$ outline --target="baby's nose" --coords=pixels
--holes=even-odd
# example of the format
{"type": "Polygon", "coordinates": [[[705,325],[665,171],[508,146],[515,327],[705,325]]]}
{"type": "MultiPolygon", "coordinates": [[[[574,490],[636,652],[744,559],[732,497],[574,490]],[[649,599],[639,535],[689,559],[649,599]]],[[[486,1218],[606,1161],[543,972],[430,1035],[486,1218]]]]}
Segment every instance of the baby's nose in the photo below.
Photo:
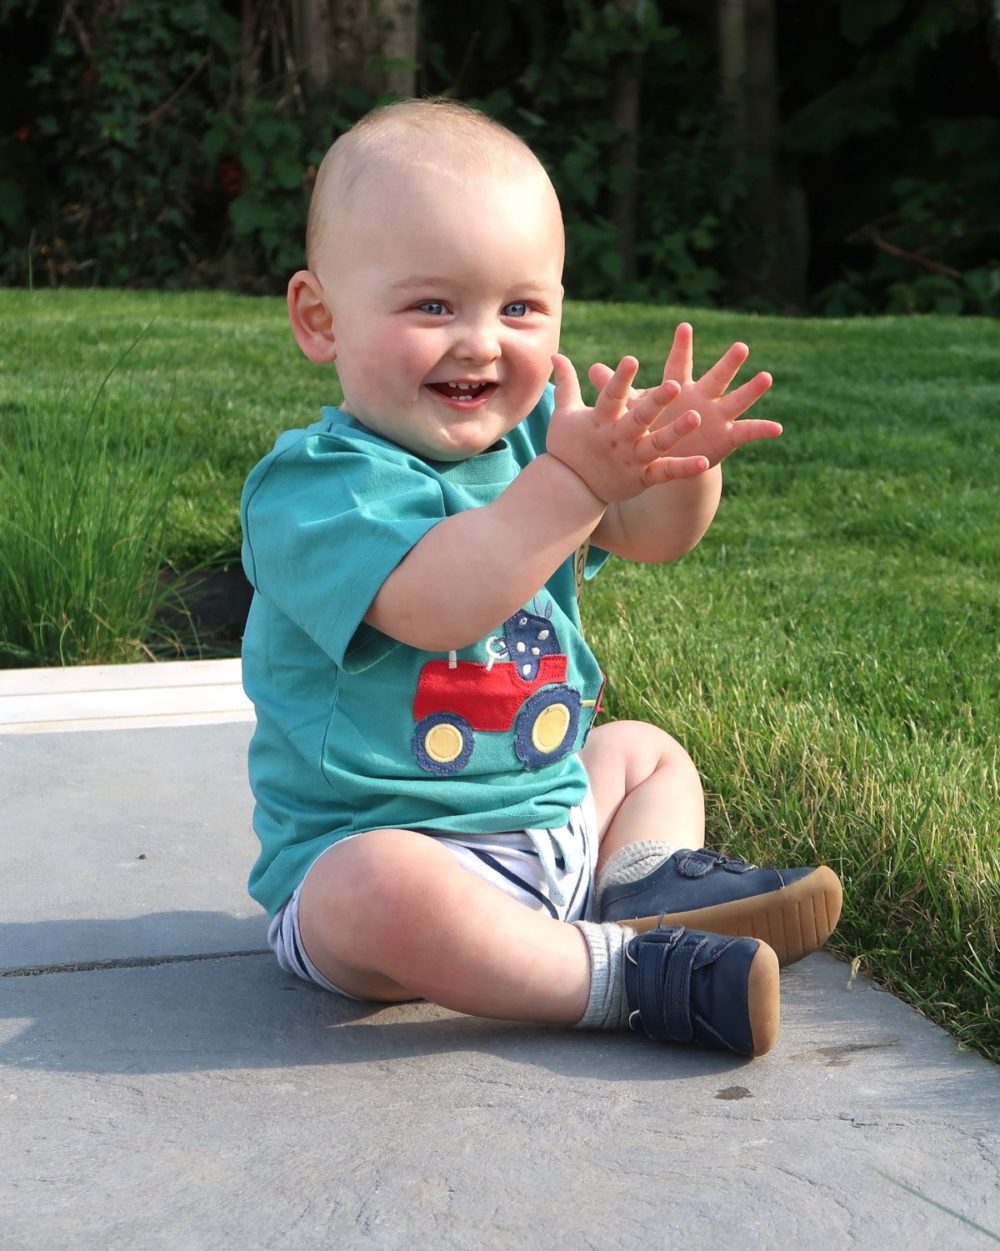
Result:
{"type": "Polygon", "coordinates": [[[457,359],[473,362],[492,361],[500,355],[500,345],[496,325],[486,321],[466,324],[462,328],[454,349],[454,354],[457,359]]]}

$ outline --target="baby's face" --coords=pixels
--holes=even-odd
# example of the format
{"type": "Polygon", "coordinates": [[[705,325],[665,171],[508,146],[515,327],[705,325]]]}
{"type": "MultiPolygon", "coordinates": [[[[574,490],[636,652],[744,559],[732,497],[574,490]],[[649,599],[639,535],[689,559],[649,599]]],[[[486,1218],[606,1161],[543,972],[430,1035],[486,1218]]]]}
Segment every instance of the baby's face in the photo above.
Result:
{"type": "Polygon", "coordinates": [[[365,175],[331,230],[331,242],[315,265],[332,318],[337,367],[344,394],[344,407],[366,427],[426,459],[455,462],[485,451],[527,415],[542,395],[558,345],[562,302],[563,230],[556,197],[541,171],[526,166],[516,174],[483,169],[457,175],[449,170],[405,167],[365,175]]]}

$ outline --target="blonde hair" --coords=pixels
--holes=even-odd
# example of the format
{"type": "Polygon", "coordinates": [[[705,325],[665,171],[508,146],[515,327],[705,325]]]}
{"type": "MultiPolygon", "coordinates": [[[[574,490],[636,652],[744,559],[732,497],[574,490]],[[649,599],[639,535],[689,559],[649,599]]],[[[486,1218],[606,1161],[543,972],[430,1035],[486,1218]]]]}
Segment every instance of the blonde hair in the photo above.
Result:
{"type": "Polygon", "coordinates": [[[458,102],[441,98],[404,100],[372,110],[333,143],[319,167],[310,203],[306,234],[307,265],[313,270],[326,232],[325,223],[332,204],[343,209],[366,172],[390,162],[403,167],[455,172],[508,169],[513,166],[534,167],[548,180],[543,167],[528,145],[510,130],[478,110],[458,102]]]}

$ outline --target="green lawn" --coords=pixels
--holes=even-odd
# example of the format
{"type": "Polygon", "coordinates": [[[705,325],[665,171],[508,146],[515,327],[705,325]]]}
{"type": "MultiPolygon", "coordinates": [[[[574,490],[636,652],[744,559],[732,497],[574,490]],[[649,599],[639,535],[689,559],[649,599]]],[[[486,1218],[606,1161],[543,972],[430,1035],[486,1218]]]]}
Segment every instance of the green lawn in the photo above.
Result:
{"type": "MultiPolygon", "coordinates": [[[[614,562],[588,589],[583,609],[593,644],[608,668],[611,712],[656,720],[686,744],[706,778],[711,841],[757,860],[829,861],[845,878],[845,911],[835,946],[970,1044],[1000,1061],[1000,798],[997,779],[1000,611],[1000,325],[983,320],[934,317],[809,321],[651,307],[570,304],[563,345],[579,366],[632,351],[653,380],[676,320],[691,317],[702,367],[736,337],[751,343],[751,366],[773,371],[776,385],[759,410],[786,425],[782,439],[741,452],[727,465],[726,494],[716,522],[696,552],[674,566],[642,568],[614,562]]],[[[157,644],[142,632],[151,607],[149,569],[168,561],[178,568],[233,555],[239,544],[237,506],[242,479],[278,431],[311,421],[320,405],[337,399],[335,378],[296,355],[280,302],[222,295],[0,291],[0,641],[8,664],[134,658],[157,644]]]]}

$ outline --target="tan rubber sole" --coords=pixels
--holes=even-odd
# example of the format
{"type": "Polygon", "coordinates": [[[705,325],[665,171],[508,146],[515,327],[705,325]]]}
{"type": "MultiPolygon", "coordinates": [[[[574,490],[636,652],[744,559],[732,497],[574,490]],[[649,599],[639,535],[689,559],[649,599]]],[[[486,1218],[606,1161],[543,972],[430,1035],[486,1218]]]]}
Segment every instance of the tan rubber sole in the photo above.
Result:
{"type": "Polygon", "coordinates": [[[678,926],[719,934],[758,938],[773,948],[780,966],[791,964],[823,946],[835,929],[842,909],[842,888],[838,876],[826,866],[820,866],[811,874],[790,886],[767,894],[692,911],[622,920],[619,924],[640,933],[661,925],[678,926]]]}
{"type": "Polygon", "coordinates": [[[780,982],[778,957],[770,946],[762,941],[751,965],[748,981],[748,1004],[754,1056],[761,1056],[771,1049],[777,1039],[780,1028],[780,982]]]}

